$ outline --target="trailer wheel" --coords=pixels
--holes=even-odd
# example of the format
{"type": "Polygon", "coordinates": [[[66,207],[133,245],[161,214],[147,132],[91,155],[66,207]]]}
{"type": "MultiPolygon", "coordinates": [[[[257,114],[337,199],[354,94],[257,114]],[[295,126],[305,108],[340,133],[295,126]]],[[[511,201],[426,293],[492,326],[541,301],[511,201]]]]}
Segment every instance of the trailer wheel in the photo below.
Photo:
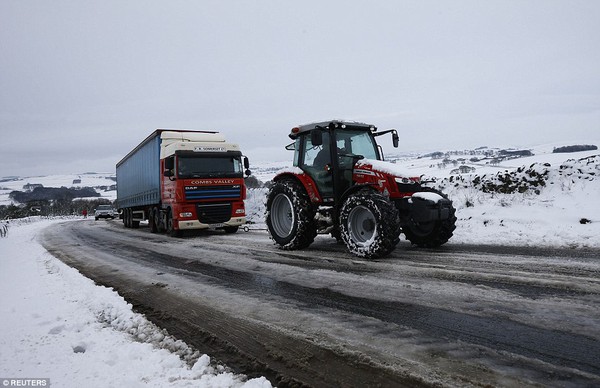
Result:
{"type": "Polygon", "coordinates": [[[343,204],[340,214],[340,230],[342,238],[349,251],[357,256],[372,259],[387,255],[395,248],[399,241],[400,227],[398,212],[394,205],[384,196],[380,193],[368,190],[363,190],[349,196],[343,204]]]}
{"type": "Polygon", "coordinates": [[[167,212],[167,223],[166,232],[169,236],[174,237],[181,237],[182,233],[182,231],[174,228],[174,222],[172,214],[172,210],[169,208],[167,212]]]}
{"type": "Polygon", "coordinates": [[[129,208],[125,208],[123,211],[123,221],[124,225],[126,228],[130,228],[132,227],[131,222],[131,209],[129,208]]]}

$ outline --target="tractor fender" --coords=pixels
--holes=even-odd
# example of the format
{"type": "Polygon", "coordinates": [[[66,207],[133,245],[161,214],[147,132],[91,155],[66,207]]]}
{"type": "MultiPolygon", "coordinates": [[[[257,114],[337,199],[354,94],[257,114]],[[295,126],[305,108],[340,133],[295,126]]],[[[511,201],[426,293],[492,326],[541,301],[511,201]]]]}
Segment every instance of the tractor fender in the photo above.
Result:
{"type": "Polygon", "coordinates": [[[297,171],[287,171],[277,174],[273,180],[275,182],[286,179],[295,181],[302,185],[305,189],[312,203],[321,203],[322,199],[317,189],[317,186],[312,178],[301,170],[297,168],[297,171]]]}
{"type": "Polygon", "coordinates": [[[352,186],[345,191],[342,196],[340,202],[340,207],[344,202],[345,200],[351,195],[361,190],[366,189],[377,191],[377,185],[374,183],[363,183],[361,184],[357,184],[352,186]]]}

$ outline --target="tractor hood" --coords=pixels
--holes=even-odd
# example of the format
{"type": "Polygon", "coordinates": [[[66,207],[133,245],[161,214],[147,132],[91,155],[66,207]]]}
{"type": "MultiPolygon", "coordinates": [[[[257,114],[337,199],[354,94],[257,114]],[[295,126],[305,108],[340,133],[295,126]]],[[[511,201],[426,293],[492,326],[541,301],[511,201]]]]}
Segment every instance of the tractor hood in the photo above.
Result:
{"type": "Polygon", "coordinates": [[[391,175],[397,178],[406,179],[413,181],[418,177],[411,176],[410,172],[400,167],[393,163],[378,160],[368,159],[361,159],[355,164],[355,169],[362,169],[374,171],[384,174],[391,175]]]}

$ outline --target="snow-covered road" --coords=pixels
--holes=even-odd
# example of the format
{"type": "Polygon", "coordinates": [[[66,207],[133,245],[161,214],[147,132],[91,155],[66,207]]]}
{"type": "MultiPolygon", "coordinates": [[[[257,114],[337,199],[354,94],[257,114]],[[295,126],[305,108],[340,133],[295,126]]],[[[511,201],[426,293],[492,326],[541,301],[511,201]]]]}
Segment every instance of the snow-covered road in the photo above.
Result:
{"type": "Polygon", "coordinates": [[[99,283],[114,288],[150,318],[202,352],[211,354],[252,377],[267,376],[276,385],[299,381],[315,386],[338,385],[441,384],[451,386],[500,385],[523,386],[539,384],[550,386],[600,385],[600,263],[597,249],[581,250],[487,247],[449,244],[438,250],[417,250],[402,242],[390,257],[374,261],[358,260],[332,239],[319,237],[307,251],[283,252],[274,248],[263,231],[228,235],[213,233],[178,240],[149,233],[147,229],[125,230],[120,223],[80,221],[55,225],[43,233],[43,243],[49,251],[99,283]]]}

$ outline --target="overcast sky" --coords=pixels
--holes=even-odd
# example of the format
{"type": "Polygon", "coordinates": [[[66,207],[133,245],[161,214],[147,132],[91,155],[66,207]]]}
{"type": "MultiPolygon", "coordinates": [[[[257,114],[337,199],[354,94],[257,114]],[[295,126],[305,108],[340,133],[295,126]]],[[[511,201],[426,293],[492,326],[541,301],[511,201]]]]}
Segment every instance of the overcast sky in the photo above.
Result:
{"type": "Polygon", "coordinates": [[[600,1],[549,0],[457,1],[259,1],[60,1],[0,0],[0,176],[114,171],[116,162],[156,128],[179,128],[222,131],[230,141],[239,143],[252,161],[292,158],[282,148],[291,141],[287,136],[293,125],[336,118],[370,122],[381,129],[397,128],[401,135],[401,152],[462,147],[523,145],[600,139],[600,1]]]}

